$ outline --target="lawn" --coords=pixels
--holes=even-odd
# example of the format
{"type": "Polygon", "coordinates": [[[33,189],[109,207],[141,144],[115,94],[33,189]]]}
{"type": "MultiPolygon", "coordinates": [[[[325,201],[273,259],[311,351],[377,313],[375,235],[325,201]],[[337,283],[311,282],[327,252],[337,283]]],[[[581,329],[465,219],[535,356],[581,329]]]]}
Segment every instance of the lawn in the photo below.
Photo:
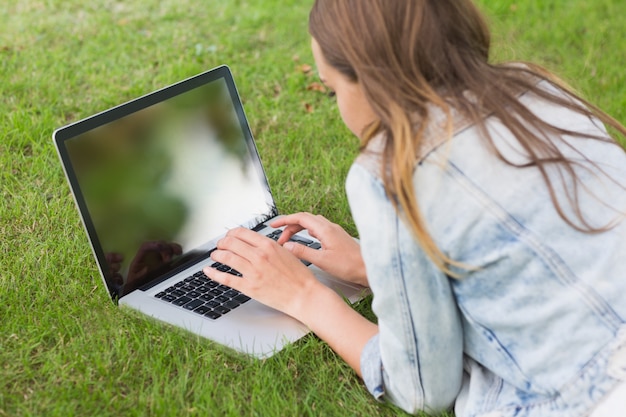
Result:
{"type": "MultiPolygon", "coordinates": [[[[306,211],[321,213],[354,233],[342,182],[359,145],[342,124],[333,101],[317,87],[307,32],[307,14],[312,1],[280,0],[139,0],[132,2],[105,0],[21,0],[16,2],[4,0],[0,6],[0,308],[0,416],[241,415],[259,416],[344,415],[390,416],[403,414],[398,409],[373,401],[359,379],[324,343],[311,335],[270,359],[259,361],[244,357],[182,331],[177,331],[118,308],[108,300],[50,137],[53,129],[226,62],[231,67],[281,212],[306,211]]],[[[516,59],[537,61],[556,71],[588,98],[621,121],[626,123],[626,72],[622,69],[626,52],[626,3],[622,0],[481,0],[492,23],[495,60],[516,59]]],[[[370,315],[367,301],[356,308],[370,315]]]]}

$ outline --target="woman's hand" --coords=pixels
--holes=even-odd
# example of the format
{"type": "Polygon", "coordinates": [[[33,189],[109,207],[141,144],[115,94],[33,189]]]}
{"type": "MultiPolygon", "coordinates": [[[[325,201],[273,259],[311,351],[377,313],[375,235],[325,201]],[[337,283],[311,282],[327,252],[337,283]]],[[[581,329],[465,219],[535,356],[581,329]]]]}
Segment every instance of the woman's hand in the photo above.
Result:
{"type": "MultiPolygon", "coordinates": [[[[378,327],[360,315],[334,291],[320,283],[315,277],[312,272],[287,250],[276,242],[258,233],[242,228],[230,230],[218,243],[217,248],[211,255],[212,260],[228,265],[241,273],[240,277],[209,267],[204,267],[204,272],[209,278],[235,289],[267,305],[290,315],[303,323],[324,340],[360,374],[360,358],[363,347],[378,331],[378,327]]],[[[346,235],[344,236],[336,230],[337,226],[320,217],[312,222],[290,223],[291,227],[288,233],[292,233],[296,224],[311,225],[318,235],[330,239],[326,242],[332,242],[327,251],[341,263],[342,258],[334,248],[341,247],[343,241],[353,240],[339,228],[346,235]]],[[[354,247],[350,246],[351,253],[354,257],[354,247]]],[[[303,216],[294,214],[296,219],[303,216]]]]}
{"type": "Polygon", "coordinates": [[[286,226],[278,241],[285,248],[298,258],[312,263],[334,276],[344,280],[364,286],[368,286],[364,262],[361,255],[360,246],[353,238],[338,225],[331,222],[322,216],[308,213],[298,213],[284,216],[274,221],[270,225],[275,228],[286,226]],[[317,250],[289,241],[294,234],[305,229],[312,236],[321,242],[322,248],[317,250]]]}
{"type": "Polygon", "coordinates": [[[210,267],[204,268],[204,272],[209,278],[235,289],[267,305],[303,321],[301,310],[306,299],[311,297],[312,293],[331,295],[326,289],[315,277],[312,272],[287,250],[272,240],[256,232],[243,228],[231,229],[217,244],[217,248],[211,255],[212,259],[235,269],[241,273],[242,278],[210,267]]]}

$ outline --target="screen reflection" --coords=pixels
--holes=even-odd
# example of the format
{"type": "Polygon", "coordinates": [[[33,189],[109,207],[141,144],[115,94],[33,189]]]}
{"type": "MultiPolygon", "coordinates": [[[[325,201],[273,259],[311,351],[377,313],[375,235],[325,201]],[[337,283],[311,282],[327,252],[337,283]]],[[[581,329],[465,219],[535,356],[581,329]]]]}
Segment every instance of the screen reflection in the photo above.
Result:
{"type": "Polygon", "coordinates": [[[233,227],[241,225],[253,227],[273,213],[272,199],[258,160],[252,157],[251,149],[240,123],[225,81],[218,80],[99,127],[67,141],[68,153],[105,262],[104,275],[112,295],[121,296],[206,251],[203,245],[233,227]]]}

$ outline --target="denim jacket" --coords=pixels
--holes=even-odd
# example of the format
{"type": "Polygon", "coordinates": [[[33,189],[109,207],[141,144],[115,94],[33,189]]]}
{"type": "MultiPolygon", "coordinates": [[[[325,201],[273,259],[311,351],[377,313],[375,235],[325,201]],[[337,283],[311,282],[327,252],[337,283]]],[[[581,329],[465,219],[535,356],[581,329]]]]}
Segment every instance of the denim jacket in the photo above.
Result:
{"type": "MultiPolygon", "coordinates": [[[[579,188],[579,204],[591,225],[602,226],[614,219],[613,227],[609,232],[595,234],[581,233],[564,222],[556,211],[538,168],[515,168],[501,161],[485,143],[476,127],[456,119],[453,138],[446,140],[445,130],[432,122],[412,179],[418,203],[435,244],[450,258],[474,267],[460,279],[451,278],[438,269],[425,254],[388,199],[380,178],[380,148],[384,138],[376,137],[354,163],[347,177],[346,187],[374,297],[372,307],[378,319],[379,333],[368,342],[361,355],[361,369],[366,386],[376,398],[384,398],[411,413],[420,410],[435,413],[455,405],[456,416],[574,417],[587,415],[600,399],[626,378],[626,221],[621,221],[626,208],[626,190],[590,169],[576,168],[585,185],[579,188]]],[[[601,124],[527,93],[519,99],[530,109],[549,123],[573,130],[607,134],[601,124]]],[[[623,186],[626,176],[626,154],[617,145],[591,140],[566,138],[623,186]]],[[[515,162],[523,162],[524,155],[505,127],[493,117],[487,119],[488,128],[501,154],[515,162]]],[[[554,189],[566,215],[573,216],[563,188],[558,181],[554,189]]],[[[560,150],[573,158],[581,158],[565,145],[560,150]]]]}

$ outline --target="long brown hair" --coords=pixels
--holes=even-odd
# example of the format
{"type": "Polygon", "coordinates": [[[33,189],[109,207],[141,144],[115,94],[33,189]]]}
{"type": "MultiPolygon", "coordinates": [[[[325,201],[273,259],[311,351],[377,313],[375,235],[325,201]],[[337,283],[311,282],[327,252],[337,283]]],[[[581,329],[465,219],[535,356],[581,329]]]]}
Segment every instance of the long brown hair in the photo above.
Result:
{"type": "Polygon", "coordinates": [[[626,138],[626,129],[620,123],[577,95],[558,78],[540,66],[528,63],[521,65],[489,63],[490,32],[483,16],[471,0],[316,0],[309,17],[309,31],[318,44],[326,61],[351,81],[359,82],[378,119],[362,136],[361,150],[365,149],[372,138],[381,133],[385,138],[381,175],[386,192],[397,211],[405,219],[428,256],[443,270],[450,273],[450,265],[461,266],[439,249],[429,234],[415,195],[412,179],[417,159],[431,115],[429,110],[434,105],[447,115],[449,132],[451,137],[452,110],[458,112],[475,124],[491,149],[505,162],[520,167],[534,166],[540,171],[549,190],[552,202],[560,217],[573,228],[588,233],[604,232],[609,226],[598,227],[591,224],[580,210],[578,202],[580,181],[574,169],[582,159],[601,171],[599,167],[561,138],[569,135],[614,143],[621,149],[617,142],[605,136],[572,131],[551,125],[536,116],[518,100],[521,93],[531,92],[543,99],[588,117],[595,117],[626,138]],[[520,165],[508,160],[498,151],[486,127],[486,114],[496,117],[508,128],[527,154],[528,162],[520,165]],[[548,175],[549,167],[558,167],[556,180],[573,185],[564,187],[566,203],[574,210],[569,217],[555,193],[555,179],[548,175]],[[576,153],[578,161],[566,158],[558,145],[569,147],[576,153]],[[545,80],[557,88],[556,92],[537,85],[538,80],[545,80]]]}

